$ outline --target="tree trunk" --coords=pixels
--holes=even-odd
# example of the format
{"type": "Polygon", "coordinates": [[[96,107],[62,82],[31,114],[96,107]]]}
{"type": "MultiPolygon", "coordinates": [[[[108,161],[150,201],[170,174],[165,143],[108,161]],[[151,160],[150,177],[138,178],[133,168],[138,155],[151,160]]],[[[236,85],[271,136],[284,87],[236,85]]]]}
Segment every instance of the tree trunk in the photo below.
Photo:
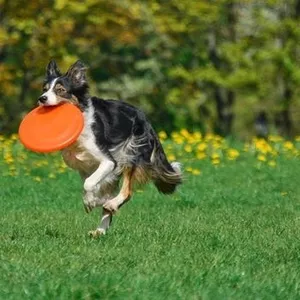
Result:
{"type": "MultiPolygon", "coordinates": [[[[234,91],[218,85],[214,83],[212,86],[216,106],[217,116],[217,120],[215,123],[215,129],[216,133],[224,136],[232,134],[232,127],[234,118],[233,107],[235,100],[235,95],[234,91]]],[[[232,67],[229,63],[224,60],[222,60],[218,52],[216,40],[217,40],[217,34],[213,29],[209,35],[209,41],[208,45],[209,57],[215,69],[221,72],[225,70],[228,73],[233,71],[232,67]]],[[[229,41],[234,42],[236,41],[236,32],[235,27],[237,20],[235,10],[235,4],[229,3],[225,8],[227,15],[227,30],[226,34],[229,41]]]]}
{"type": "MultiPolygon", "coordinates": [[[[290,106],[293,96],[293,91],[289,85],[289,81],[291,80],[289,72],[288,73],[283,67],[279,72],[277,86],[279,98],[280,107],[280,111],[276,113],[275,118],[275,125],[277,129],[279,134],[288,137],[292,137],[293,125],[292,119],[290,113],[290,106]]],[[[297,0],[294,7],[290,6],[288,7],[286,2],[282,9],[279,9],[279,17],[281,22],[288,18],[294,19],[296,22],[300,16],[300,0],[297,0]]],[[[278,38],[279,45],[281,49],[283,49],[288,38],[289,33],[287,28],[278,38]]]]}

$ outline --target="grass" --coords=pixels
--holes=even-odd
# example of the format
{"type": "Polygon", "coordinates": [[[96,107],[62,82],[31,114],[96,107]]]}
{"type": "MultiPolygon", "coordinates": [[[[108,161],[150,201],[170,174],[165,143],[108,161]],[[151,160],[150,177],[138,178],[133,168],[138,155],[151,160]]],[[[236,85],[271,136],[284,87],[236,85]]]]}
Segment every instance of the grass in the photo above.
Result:
{"type": "MultiPolygon", "coordinates": [[[[300,167],[297,158],[279,158],[275,169],[263,164],[258,167],[254,159],[250,158],[232,163],[228,162],[217,167],[200,161],[193,163],[193,167],[201,169],[202,174],[198,176],[186,175],[186,181],[173,197],[161,196],[151,185],[135,193],[133,200],[124,206],[114,219],[113,225],[107,235],[97,240],[90,239],[87,235],[88,231],[96,228],[98,221],[98,211],[85,215],[81,201],[81,183],[76,173],[69,171],[57,175],[55,180],[45,179],[38,183],[28,176],[2,177],[0,183],[1,222],[0,233],[0,299],[11,299],[300,299],[300,197],[300,167]]],[[[42,179],[48,172],[38,174],[42,179]]]]}

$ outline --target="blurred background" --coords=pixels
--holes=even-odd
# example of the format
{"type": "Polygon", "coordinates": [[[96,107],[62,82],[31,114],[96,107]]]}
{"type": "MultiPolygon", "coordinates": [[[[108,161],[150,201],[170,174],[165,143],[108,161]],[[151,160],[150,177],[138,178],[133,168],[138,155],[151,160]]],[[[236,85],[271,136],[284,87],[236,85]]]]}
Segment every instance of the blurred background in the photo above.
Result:
{"type": "Polygon", "coordinates": [[[190,131],[200,130],[204,133],[212,132],[225,136],[233,136],[244,139],[256,135],[264,137],[270,134],[279,134],[289,138],[300,133],[300,0],[280,1],[258,1],[244,0],[238,1],[170,0],[164,1],[148,0],[88,0],[84,1],[62,0],[42,1],[0,0],[0,134],[9,134],[17,131],[19,123],[24,114],[34,107],[40,94],[46,66],[51,58],[56,59],[62,72],[79,58],[90,68],[88,72],[92,94],[105,98],[121,99],[136,105],[144,110],[156,129],[168,132],[184,128],[190,131]]]}

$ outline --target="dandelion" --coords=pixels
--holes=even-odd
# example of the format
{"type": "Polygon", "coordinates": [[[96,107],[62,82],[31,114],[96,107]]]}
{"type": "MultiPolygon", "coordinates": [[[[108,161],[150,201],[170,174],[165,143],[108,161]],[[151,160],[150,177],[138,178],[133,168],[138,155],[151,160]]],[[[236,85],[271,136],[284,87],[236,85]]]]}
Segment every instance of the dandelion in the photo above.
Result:
{"type": "Polygon", "coordinates": [[[209,133],[205,136],[205,140],[210,141],[214,139],[214,135],[210,133],[209,133]]]}
{"type": "Polygon", "coordinates": [[[221,144],[219,142],[215,141],[214,143],[213,141],[212,147],[216,150],[220,149],[221,148],[221,144]]]}
{"type": "Polygon", "coordinates": [[[272,160],[268,162],[268,165],[272,167],[276,167],[276,162],[273,160],[272,160]]]}
{"type": "Polygon", "coordinates": [[[228,149],[227,153],[229,161],[230,160],[234,160],[239,157],[240,154],[239,153],[236,149],[231,148],[229,149],[228,149]]]}
{"type": "Polygon", "coordinates": [[[179,138],[175,140],[175,143],[179,145],[183,144],[184,143],[184,139],[183,138],[179,138]]]}
{"type": "Polygon", "coordinates": [[[274,143],[278,143],[283,141],[283,138],[279,136],[274,135],[270,135],[268,139],[269,141],[274,143]]]}
{"type": "Polygon", "coordinates": [[[216,158],[212,159],[212,164],[215,165],[219,165],[220,163],[220,159],[219,158],[216,158]]]}
{"type": "Polygon", "coordinates": [[[18,135],[16,134],[12,134],[10,138],[11,141],[15,141],[18,140],[18,135]]]}
{"type": "Polygon", "coordinates": [[[284,149],[289,150],[293,150],[294,148],[294,146],[292,142],[288,141],[286,141],[285,143],[284,141],[283,147],[284,145],[284,149]]]}
{"type": "Polygon", "coordinates": [[[158,134],[159,138],[162,140],[163,140],[167,139],[167,135],[165,131],[160,131],[158,134]]]}
{"type": "Polygon", "coordinates": [[[219,159],[220,159],[220,155],[217,153],[213,153],[211,156],[212,160],[219,159]]]}
{"type": "Polygon", "coordinates": [[[202,137],[201,133],[199,132],[194,132],[193,137],[196,142],[197,142],[201,141],[202,137]]]}
{"type": "Polygon", "coordinates": [[[205,143],[200,143],[197,147],[198,150],[201,151],[205,151],[207,148],[207,144],[205,143]]]}
{"type": "Polygon", "coordinates": [[[182,129],[181,128],[180,133],[183,137],[187,138],[191,135],[190,134],[187,129],[182,129]]]}
{"type": "Polygon", "coordinates": [[[273,156],[278,156],[278,152],[275,150],[273,150],[269,153],[273,156]]]}
{"type": "Polygon", "coordinates": [[[187,167],[186,170],[188,172],[192,172],[193,170],[193,168],[191,167],[187,167]]]}
{"type": "Polygon", "coordinates": [[[6,163],[9,164],[13,163],[14,161],[14,160],[12,156],[9,156],[4,158],[6,163]]]}
{"type": "Polygon", "coordinates": [[[184,149],[187,153],[191,153],[193,149],[192,149],[191,145],[186,145],[184,148],[184,149]]]}
{"type": "Polygon", "coordinates": [[[192,172],[193,175],[200,175],[201,173],[202,172],[198,169],[193,169],[192,172]]]}
{"type": "Polygon", "coordinates": [[[196,156],[198,160],[199,158],[201,160],[206,158],[207,157],[206,153],[202,152],[198,152],[196,156]]]}
{"type": "Polygon", "coordinates": [[[167,155],[168,160],[171,161],[175,161],[176,159],[175,155],[174,154],[171,154],[167,155]]]}
{"type": "Polygon", "coordinates": [[[13,177],[17,176],[17,175],[16,171],[13,170],[9,172],[9,176],[13,177]]]}
{"type": "Polygon", "coordinates": [[[257,157],[258,160],[264,162],[266,161],[266,156],[262,154],[259,154],[257,157]]]}

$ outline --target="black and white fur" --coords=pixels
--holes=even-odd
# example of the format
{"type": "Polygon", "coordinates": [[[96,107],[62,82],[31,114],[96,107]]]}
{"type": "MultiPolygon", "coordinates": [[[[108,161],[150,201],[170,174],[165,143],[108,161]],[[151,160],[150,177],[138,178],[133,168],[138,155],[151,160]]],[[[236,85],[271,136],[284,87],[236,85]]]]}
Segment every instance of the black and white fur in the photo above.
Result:
{"type": "Polygon", "coordinates": [[[112,220],[112,214],[132,196],[132,183],[143,183],[152,180],[159,191],[166,194],[170,194],[174,192],[177,185],[181,183],[182,179],[179,163],[175,162],[170,164],[167,159],[161,144],[155,132],[143,113],[138,109],[122,101],[105,100],[89,95],[86,74],[86,68],[82,62],[78,61],[70,67],[66,74],[62,75],[53,59],[47,66],[47,72],[42,95],[39,98],[39,105],[57,105],[61,102],[70,102],[79,107],[84,117],[84,128],[76,143],[61,152],[67,165],[79,172],[83,180],[84,193],[83,200],[86,211],[90,212],[94,207],[103,206],[103,213],[99,227],[90,234],[94,236],[105,234],[112,220]],[[118,193],[119,183],[123,176],[123,185],[118,193]]]}

